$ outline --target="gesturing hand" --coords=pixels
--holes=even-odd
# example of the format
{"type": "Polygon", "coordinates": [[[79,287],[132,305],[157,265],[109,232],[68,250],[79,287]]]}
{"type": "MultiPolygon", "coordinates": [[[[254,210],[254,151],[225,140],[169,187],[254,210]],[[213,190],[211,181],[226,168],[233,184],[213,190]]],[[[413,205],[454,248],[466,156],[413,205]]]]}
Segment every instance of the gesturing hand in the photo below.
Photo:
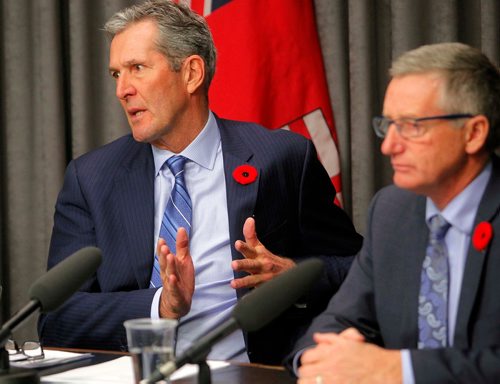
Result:
{"type": "Polygon", "coordinates": [[[163,288],[160,300],[160,317],[174,318],[177,319],[187,314],[190,310],[194,288],[195,275],[193,262],[189,250],[189,241],[187,233],[184,228],[179,228],[176,238],[176,247],[177,253],[175,256],[171,251],[163,238],[159,240],[157,246],[157,252],[163,284],[163,288]]]}
{"type": "Polygon", "coordinates": [[[245,241],[237,240],[234,246],[246,259],[232,261],[231,267],[236,271],[245,271],[251,274],[245,277],[233,280],[230,285],[234,288],[254,287],[293,267],[296,264],[291,259],[277,256],[270,252],[258,239],[255,229],[255,220],[248,217],[244,224],[243,233],[245,241]]]}

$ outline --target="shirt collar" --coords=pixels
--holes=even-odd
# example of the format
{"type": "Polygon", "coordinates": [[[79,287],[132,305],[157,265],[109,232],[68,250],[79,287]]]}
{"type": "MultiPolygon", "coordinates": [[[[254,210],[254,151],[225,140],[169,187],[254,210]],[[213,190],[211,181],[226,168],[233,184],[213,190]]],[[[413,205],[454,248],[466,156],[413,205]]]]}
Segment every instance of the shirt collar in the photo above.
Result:
{"type": "Polygon", "coordinates": [[[461,192],[448,204],[442,212],[437,208],[430,198],[426,198],[426,221],[429,222],[430,218],[437,214],[441,214],[446,220],[450,224],[464,234],[471,235],[474,221],[480,202],[489,180],[492,172],[492,164],[490,161],[480,174],[461,192]]]}
{"type": "MultiPolygon", "coordinates": [[[[183,151],[178,154],[183,156],[203,167],[210,170],[214,168],[217,152],[221,142],[220,133],[213,112],[209,111],[209,116],[207,122],[202,130],[198,135],[183,151]]],[[[160,149],[152,145],[151,145],[155,166],[155,176],[157,176],[164,163],[171,157],[177,154],[168,150],[160,149]]]]}

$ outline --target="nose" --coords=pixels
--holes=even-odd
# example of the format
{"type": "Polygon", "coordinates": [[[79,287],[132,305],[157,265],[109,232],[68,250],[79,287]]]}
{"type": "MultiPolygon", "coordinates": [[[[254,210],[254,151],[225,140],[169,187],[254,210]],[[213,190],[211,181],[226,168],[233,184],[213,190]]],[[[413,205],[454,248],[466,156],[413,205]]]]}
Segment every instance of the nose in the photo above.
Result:
{"type": "Polygon", "coordinates": [[[396,153],[401,151],[403,147],[401,140],[402,139],[396,129],[395,125],[391,124],[388,128],[386,135],[381,145],[381,152],[385,155],[389,156],[396,153]]]}
{"type": "Polygon", "coordinates": [[[126,74],[122,74],[121,76],[117,78],[116,83],[116,96],[121,100],[126,100],[128,96],[134,95],[136,91],[134,87],[130,81],[127,77],[126,74]]]}

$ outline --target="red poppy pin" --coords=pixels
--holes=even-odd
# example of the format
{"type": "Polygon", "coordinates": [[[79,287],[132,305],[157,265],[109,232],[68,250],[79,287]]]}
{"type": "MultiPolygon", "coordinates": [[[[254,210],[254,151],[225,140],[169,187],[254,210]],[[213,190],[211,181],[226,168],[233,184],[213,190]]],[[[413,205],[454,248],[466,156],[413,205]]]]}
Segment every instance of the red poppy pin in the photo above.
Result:
{"type": "Polygon", "coordinates": [[[257,169],[254,167],[250,165],[246,164],[238,166],[234,169],[233,174],[232,173],[234,179],[239,183],[243,185],[245,185],[249,184],[253,182],[257,179],[258,173],[257,169]]]}
{"type": "Polygon", "coordinates": [[[472,242],[474,247],[477,251],[482,251],[486,249],[492,238],[493,234],[493,228],[490,222],[484,221],[478,224],[475,228],[472,238],[472,242]]]}

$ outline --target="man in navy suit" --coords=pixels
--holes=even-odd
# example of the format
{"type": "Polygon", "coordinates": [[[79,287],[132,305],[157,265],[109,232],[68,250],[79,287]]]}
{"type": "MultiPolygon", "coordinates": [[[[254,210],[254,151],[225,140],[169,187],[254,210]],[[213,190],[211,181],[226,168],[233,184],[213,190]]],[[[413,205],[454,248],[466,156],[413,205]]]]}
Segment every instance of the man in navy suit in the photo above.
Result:
{"type": "Polygon", "coordinates": [[[299,342],[287,363],[297,369],[300,359],[299,383],[496,383],[500,382],[500,162],[494,151],[500,144],[500,71],[480,51],[461,43],[444,43],[420,47],[403,55],[393,63],[383,106],[383,116],[374,119],[375,133],[384,139],[381,148],[383,154],[389,156],[394,170],[394,185],[381,190],[373,199],[368,216],[368,231],[361,251],[356,257],[344,284],[332,299],[326,311],[316,318],[307,333],[299,342]]]}
{"type": "Polygon", "coordinates": [[[68,166],[63,186],[57,201],[48,265],[49,269],[82,247],[92,245],[102,249],[103,261],[95,276],[58,311],[41,317],[39,331],[42,342],[49,346],[126,350],[127,346],[123,322],[130,318],[161,317],[178,319],[177,352],[181,352],[202,335],[228,318],[237,300],[249,290],[283,272],[309,256],[325,260],[325,272],[311,294],[262,331],[247,334],[237,331],[214,347],[208,358],[278,363],[291,348],[296,337],[305,330],[313,317],[326,307],[329,298],[341,283],[362,240],[345,213],[333,204],[335,191],[310,141],[289,132],[267,130],[257,125],[220,119],[209,110],[208,91],[215,69],[215,48],[205,20],[184,6],[168,1],[149,1],[116,13],[104,27],[112,38],[110,49],[110,73],[116,82],[116,93],[129,121],[133,133],[73,160],[68,166]],[[168,200],[176,179],[165,162],[177,154],[187,159],[183,171],[185,187],[190,198],[192,218],[174,234],[173,246],[159,236],[168,200]],[[161,284],[151,288],[155,253],[158,259],[161,284]]]}

